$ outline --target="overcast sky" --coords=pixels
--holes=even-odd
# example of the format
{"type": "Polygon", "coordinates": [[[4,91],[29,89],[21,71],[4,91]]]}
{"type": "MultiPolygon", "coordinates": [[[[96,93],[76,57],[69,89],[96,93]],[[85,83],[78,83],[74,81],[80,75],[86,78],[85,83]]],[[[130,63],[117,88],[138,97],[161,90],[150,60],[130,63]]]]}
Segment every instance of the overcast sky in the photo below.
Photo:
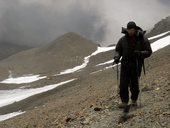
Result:
{"type": "Polygon", "coordinates": [[[168,16],[170,16],[170,0],[0,0],[0,42],[8,42],[20,44],[25,44],[29,45],[34,46],[42,45],[48,43],[56,38],[61,35],[68,32],[74,32],[78,33],[83,36],[96,42],[99,42],[103,45],[107,45],[117,43],[117,41],[121,36],[121,27],[126,27],[127,21],[134,21],[140,26],[144,29],[149,29],[153,27],[155,23],[168,16]]]}

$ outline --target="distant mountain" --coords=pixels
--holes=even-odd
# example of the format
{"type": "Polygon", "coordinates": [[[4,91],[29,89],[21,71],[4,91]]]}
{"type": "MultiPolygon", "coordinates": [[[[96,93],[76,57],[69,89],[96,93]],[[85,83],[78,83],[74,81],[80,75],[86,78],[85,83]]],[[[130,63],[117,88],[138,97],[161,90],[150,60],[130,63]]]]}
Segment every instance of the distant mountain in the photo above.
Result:
{"type": "Polygon", "coordinates": [[[68,33],[58,38],[47,45],[44,46],[39,48],[35,48],[18,53],[7,58],[0,62],[0,71],[2,72],[1,76],[5,74],[7,75],[9,70],[10,70],[15,74],[21,74],[19,75],[28,74],[38,74],[59,72],[66,69],[74,67],[76,65],[80,65],[84,61],[84,57],[88,56],[89,55],[97,49],[97,45],[91,41],[86,39],[75,33],[68,33]]]}
{"type": "Polygon", "coordinates": [[[161,33],[165,32],[170,31],[170,16],[168,17],[167,17],[164,19],[163,19],[154,25],[154,28],[146,35],[149,37],[160,34],[161,33]]]}
{"type": "Polygon", "coordinates": [[[32,48],[24,45],[19,45],[7,42],[1,41],[0,42],[0,60],[4,59],[10,56],[11,55],[12,55],[24,50],[25,50],[32,48]]]}

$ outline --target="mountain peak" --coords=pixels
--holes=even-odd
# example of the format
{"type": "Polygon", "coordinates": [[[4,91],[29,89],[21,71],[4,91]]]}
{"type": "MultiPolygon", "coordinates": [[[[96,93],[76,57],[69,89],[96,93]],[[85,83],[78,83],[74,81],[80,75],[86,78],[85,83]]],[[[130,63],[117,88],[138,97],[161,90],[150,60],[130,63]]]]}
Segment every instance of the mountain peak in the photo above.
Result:
{"type": "Polygon", "coordinates": [[[74,32],[70,32],[66,33],[63,35],[59,37],[82,37],[80,35],[74,32]]]}
{"type": "Polygon", "coordinates": [[[72,41],[72,43],[76,41],[77,43],[79,40],[79,43],[84,43],[82,42],[86,41],[93,44],[95,43],[93,42],[89,40],[88,40],[82,36],[74,32],[69,32],[59,37],[51,43],[59,42],[64,44],[67,43],[71,43],[72,41]]]}
{"type": "Polygon", "coordinates": [[[78,34],[73,32],[68,32],[70,33],[67,33],[59,37],[47,45],[43,47],[45,48],[41,48],[41,52],[42,50],[45,51],[43,50],[52,51],[50,52],[54,51],[57,52],[55,51],[59,51],[63,50],[66,51],[75,52],[73,51],[86,52],[86,54],[88,50],[93,51],[95,48],[96,50],[97,45],[93,42],[85,38],[78,34]]]}

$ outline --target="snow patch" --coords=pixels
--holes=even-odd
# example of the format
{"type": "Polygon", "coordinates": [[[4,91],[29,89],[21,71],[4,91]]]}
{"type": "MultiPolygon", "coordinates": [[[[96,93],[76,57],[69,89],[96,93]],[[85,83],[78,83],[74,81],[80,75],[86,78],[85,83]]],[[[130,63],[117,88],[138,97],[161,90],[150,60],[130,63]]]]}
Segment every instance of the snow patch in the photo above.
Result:
{"type": "Polygon", "coordinates": [[[55,88],[59,86],[73,81],[77,79],[77,78],[69,80],[63,82],[57,83],[59,84],[48,85],[43,87],[31,89],[21,89],[5,90],[0,90],[0,107],[2,107],[13,103],[16,102],[23,100],[31,96],[45,92],[46,92],[55,88]]]}
{"type": "Polygon", "coordinates": [[[12,75],[10,74],[8,79],[6,79],[0,82],[0,83],[11,84],[21,84],[34,82],[42,79],[46,78],[46,76],[41,76],[40,78],[40,75],[24,75],[20,77],[15,77],[17,78],[12,77],[12,75]]]}
{"type": "MultiPolygon", "coordinates": [[[[102,69],[95,71],[90,73],[90,75],[95,74],[99,72],[101,72],[108,69],[113,68],[113,70],[116,65],[117,67],[117,64],[114,65],[111,65],[102,69]]],[[[118,64],[119,66],[120,64],[121,63],[118,64]]],[[[112,62],[113,62],[113,61],[112,60],[112,62]]]]}
{"type": "Polygon", "coordinates": [[[86,67],[89,62],[90,57],[94,56],[100,53],[112,50],[116,49],[115,48],[115,46],[111,47],[98,47],[97,50],[90,55],[84,58],[84,63],[80,65],[73,68],[69,69],[63,71],[56,75],[62,75],[76,72],[77,71],[86,67]]]}
{"type": "Polygon", "coordinates": [[[19,111],[17,112],[15,112],[3,115],[0,115],[0,121],[3,121],[14,117],[25,113],[26,112],[19,111]]]}
{"type": "Polygon", "coordinates": [[[96,55],[100,53],[110,51],[115,49],[115,46],[111,46],[113,47],[98,47],[96,51],[90,55],[92,56],[96,55]]]}
{"type": "Polygon", "coordinates": [[[150,40],[152,40],[163,36],[169,33],[170,33],[170,31],[169,31],[162,33],[158,35],[148,38],[150,40]]]}
{"type": "Polygon", "coordinates": [[[170,45],[170,36],[167,36],[163,38],[158,40],[151,44],[152,50],[154,52],[167,46],[170,45]]]}
{"type": "Polygon", "coordinates": [[[114,62],[114,59],[111,60],[103,63],[101,63],[95,66],[100,66],[112,63],[114,62]]]}

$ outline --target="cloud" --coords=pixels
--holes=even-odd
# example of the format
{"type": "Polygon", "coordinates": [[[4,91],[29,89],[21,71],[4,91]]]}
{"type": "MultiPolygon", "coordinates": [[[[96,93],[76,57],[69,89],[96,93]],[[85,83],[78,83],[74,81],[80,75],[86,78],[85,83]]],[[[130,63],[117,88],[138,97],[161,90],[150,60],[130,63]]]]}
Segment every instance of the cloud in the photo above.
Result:
{"type": "Polygon", "coordinates": [[[168,4],[170,4],[168,0],[142,0],[144,1],[136,0],[104,0],[106,1],[88,0],[85,1],[81,0],[40,0],[42,1],[36,0],[0,0],[0,42],[10,42],[20,44],[24,44],[34,46],[43,45],[53,40],[59,36],[65,33],[70,32],[75,32],[80,34],[91,40],[98,42],[103,45],[107,45],[117,43],[118,38],[121,36],[120,31],[121,27],[126,25],[128,21],[133,20],[140,26],[146,29],[153,27],[156,22],[169,15],[170,10],[168,4]]]}

